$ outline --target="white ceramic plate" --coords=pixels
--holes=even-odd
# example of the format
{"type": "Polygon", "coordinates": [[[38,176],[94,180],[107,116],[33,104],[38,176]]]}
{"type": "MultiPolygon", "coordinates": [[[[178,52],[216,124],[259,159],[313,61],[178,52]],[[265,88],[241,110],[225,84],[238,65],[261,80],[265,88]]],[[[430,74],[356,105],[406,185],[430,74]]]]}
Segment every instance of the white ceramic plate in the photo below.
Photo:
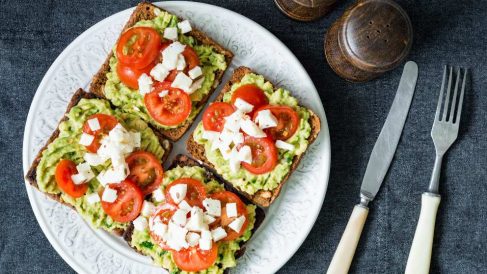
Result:
{"type": "MultiPolygon", "coordinates": [[[[330,145],[328,127],[323,107],[316,89],[307,73],[293,54],[273,35],[261,26],[237,13],[211,5],[191,2],[165,2],[156,4],[180,16],[190,19],[193,25],[205,32],[222,45],[234,52],[235,57],[223,80],[225,83],[233,69],[241,65],[249,66],[276,84],[290,89],[299,100],[318,114],[321,119],[321,132],[317,140],[310,148],[300,166],[291,177],[279,198],[267,212],[265,221],[248,244],[246,253],[239,261],[238,266],[231,271],[241,273],[273,273],[283,266],[297,250],[305,239],[314,224],[322,205],[326,193],[330,164],[330,145]]],[[[47,72],[37,90],[29,112],[24,133],[23,154],[23,166],[25,174],[39,150],[56,127],[59,120],[64,112],[68,101],[76,89],[80,87],[87,89],[91,78],[102,64],[133,9],[128,9],[107,18],[87,30],[71,43],[58,57],[47,72]]],[[[100,230],[93,230],[73,211],[49,199],[26,183],[29,199],[36,217],[45,235],[56,250],[73,269],[80,273],[160,273],[161,269],[152,265],[150,259],[135,252],[121,239],[100,230]]],[[[184,144],[188,134],[176,146],[172,154],[185,153],[184,144]]]]}

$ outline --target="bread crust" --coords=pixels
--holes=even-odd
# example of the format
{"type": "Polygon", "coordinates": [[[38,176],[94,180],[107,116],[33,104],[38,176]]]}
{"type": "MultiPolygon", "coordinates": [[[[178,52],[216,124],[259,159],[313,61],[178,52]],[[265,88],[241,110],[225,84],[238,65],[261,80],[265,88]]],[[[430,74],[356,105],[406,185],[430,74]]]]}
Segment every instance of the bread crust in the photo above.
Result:
{"type": "MultiPolygon", "coordinates": [[[[124,27],[121,33],[122,33],[127,29],[131,27],[141,20],[150,20],[156,17],[154,11],[156,8],[164,11],[166,10],[147,2],[143,2],[137,5],[137,6],[124,27]]],[[[109,61],[113,55],[113,51],[110,51],[105,61],[99,70],[94,76],[90,85],[90,91],[100,97],[104,97],[104,89],[107,79],[106,75],[110,70],[109,61]]],[[[233,57],[233,53],[217,43],[204,33],[198,30],[193,28],[189,35],[195,38],[200,44],[213,46],[217,52],[225,56],[226,63],[228,68],[233,57]]],[[[151,125],[154,130],[159,132],[167,138],[173,141],[179,140],[190,127],[194,121],[187,121],[177,128],[165,130],[157,128],[151,125]]],[[[226,70],[224,71],[219,71],[215,76],[215,81],[212,87],[206,96],[194,105],[198,108],[205,105],[211,95],[219,84],[226,70]]]]}
{"type": "MultiPolygon", "coordinates": [[[[72,108],[78,104],[81,99],[101,99],[92,93],[89,93],[80,88],[74,94],[69,102],[63,117],[58,124],[58,125],[47,141],[45,145],[40,149],[30,167],[25,177],[26,180],[34,187],[40,191],[37,181],[37,173],[36,175],[37,168],[42,158],[42,154],[47,148],[59,135],[59,124],[60,124],[68,119],[66,115],[72,108]]],[[[161,160],[163,163],[169,155],[172,148],[172,144],[162,135],[158,132],[154,131],[164,149],[164,154],[161,160]]],[[[76,209],[71,205],[62,200],[61,194],[52,194],[42,192],[47,196],[56,201],[71,208],[76,211],[76,209]]],[[[114,234],[121,236],[123,234],[123,230],[117,229],[113,230],[114,234]]]]}
{"type": "MultiPolygon", "coordinates": [[[[293,171],[297,169],[299,164],[305,153],[294,157],[290,170],[280,184],[272,191],[260,190],[252,195],[239,190],[240,193],[256,204],[263,207],[268,207],[278,197],[283,186],[293,172],[293,171]]],[[[192,134],[188,139],[187,144],[187,150],[193,157],[201,161],[214,170],[215,168],[206,157],[204,145],[199,144],[194,139],[192,134]]],[[[231,78],[225,85],[218,96],[216,97],[215,102],[219,102],[223,100],[224,94],[230,91],[233,84],[239,82],[245,75],[253,72],[250,68],[241,66],[235,69],[231,78]]],[[[316,140],[321,128],[320,118],[310,110],[311,114],[309,121],[311,128],[311,132],[308,138],[309,146],[316,140]]]]}
{"type": "MultiPolygon", "coordinates": [[[[230,191],[238,195],[242,200],[246,204],[253,204],[250,200],[243,196],[222,178],[207,167],[195,160],[185,155],[179,154],[170,165],[169,170],[178,166],[182,167],[186,166],[190,167],[195,166],[201,167],[205,169],[207,177],[215,180],[224,185],[226,190],[230,191]]],[[[252,230],[252,236],[254,234],[263,222],[265,218],[265,212],[260,208],[256,206],[256,213],[254,227],[252,230]]],[[[131,240],[134,228],[133,224],[131,223],[128,229],[124,233],[123,237],[127,242],[130,247],[132,247],[135,251],[144,255],[135,248],[131,246],[131,240]]],[[[243,256],[245,252],[245,243],[241,243],[240,248],[235,255],[236,259],[237,259],[243,256]]],[[[228,269],[223,273],[228,273],[228,269]]]]}

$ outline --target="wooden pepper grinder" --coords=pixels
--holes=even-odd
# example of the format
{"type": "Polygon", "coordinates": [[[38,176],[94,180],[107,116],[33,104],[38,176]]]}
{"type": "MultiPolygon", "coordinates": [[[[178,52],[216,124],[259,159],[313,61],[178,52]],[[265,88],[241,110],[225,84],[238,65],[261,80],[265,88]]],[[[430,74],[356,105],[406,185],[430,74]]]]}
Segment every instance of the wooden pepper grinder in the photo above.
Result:
{"type": "Polygon", "coordinates": [[[325,15],[330,11],[337,0],[274,0],[279,9],[285,14],[293,19],[301,21],[311,21],[319,18],[325,15]]]}
{"type": "Polygon", "coordinates": [[[389,0],[359,0],[345,11],[343,15],[331,26],[326,34],[324,47],[326,58],[330,66],[340,77],[353,82],[362,82],[370,80],[394,68],[404,61],[411,49],[413,31],[410,19],[404,10],[396,2],[389,0]]]}

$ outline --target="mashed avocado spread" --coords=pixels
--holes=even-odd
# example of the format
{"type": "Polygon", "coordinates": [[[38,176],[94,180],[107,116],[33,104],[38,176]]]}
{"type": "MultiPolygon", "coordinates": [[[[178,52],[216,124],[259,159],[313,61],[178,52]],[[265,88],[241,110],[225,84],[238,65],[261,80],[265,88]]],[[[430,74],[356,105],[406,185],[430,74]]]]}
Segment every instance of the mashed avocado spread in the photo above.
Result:
{"type": "MultiPolygon", "coordinates": [[[[214,265],[204,271],[198,273],[223,273],[225,269],[236,265],[235,252],[240,249],[240,243],[248,241],[251,236],[251,232],[255,223],[255,205],[247,205],[249,223],[247,229],[241,237],[235,240],[227,242],[219,242],[218,257],[214,265]]],[[[144,254],[151,256],[156,264],[168,269],[170,273],[188,273],[179,269],[173,260],[171,252],[163,250],[151,238],[147,229],[144,231],[133,230],[131,245],[144,254]]],[[[165,171],[163,182],[161,186],[162,189],[173,181],[179,178],[186,177],[197,179],[204,183],[206,192],[210,194],[215,192],[224,190],[223,185],[214,180],[207,178],[205,169],[198,167],[177,167],[171,170],[165,171]]],[[[156,201],[150,201],[156,203],[156,201]]]]}
{"type": "MultiPolygon", "coordinates": [[[[107,74],[107,79],[104,91],[105,96],[116,106],[125,112],[135,114],[145,121],[158,128],[165,129],[174,128],[180,126],[165,126],[160,124],[151,118],[144,104],[143,96],[139,92],[128,87],[121,82],[116,72],[116,69],[118,61],[115,53],[110,60],[110,70],[107,74]]],[[[213,46],[198,44],[196,40],[191,36],[179,34],[178,39],[180,43],[193,47],[199,57],[204,79],[203,85],[190,96],[193,103],[191,113],[188,119],[192,121],[200,111],[202,106],[196,107],[195,104],[208,94],[213,86],[217,86],[215,79],[217,72],[225,70],[227,66],[224,55],[217,53],[213,46]]],[[[165,28],[170,27],[176,27],[178,22],[177,16],[161,11],[153,20],[143,20],[136,23],[135,26],[145,26],[155,28],[159,33],[163,34],[165,28]]]]}
{"type": "Polygon", "coordinates": [[[225,94],[223,98],[223,102],[230,102],[233,92],[242,85],[249,84],[253,84],[262,89],[268,98],[271,105],[285,105],[293,108],[298,114],[300,118],[300,122],[297,132],[289,139],[285,141],[295,146],[295,149],[291,151],[279,149],[278,163],[273,171],[259,175],[253,174],[243,168],[236,172],[231,172],[229,162],[225,160],[219,150],[211,150],[212,142],[203,138],[204,127],[201,122],[194,131],[193,137],[196,142],[205,146],[205,155],[210,162],[215,166],[216,170],[223,178],[239,188],[243,191],[252,195],[260,190],[274,190],[289,172],[292,164],[293,158],[304,153],[308,145],[308,138],[311,131],[311,127],[309,123],[310,111],[305,108],[298,105],[297,99],[291,96],[288,90],[280,88],[275,90],[270,82],[266,82],[263,76],[250,73],[244,76],[239,83],[233,84],[230,91],[225,94]]]}
{"type": "MultiPolygon", "coordinates": [[[[73,198],[61,191],[58,187],[54,177],[57,164],[62,159],[68,159],[77,164],[84,162],[83,156],[87,151],[85,147],[79,144],[79,140],[82,133],[83,125],[89,116],[94,114],[101,113],[115,116],[120,123],[129,131],[137,131],[141,133],[141,149],[153,153],[159,160],[164,154],[164,150],[157,137],[144,121],[134,115],[111,109],[108,101],[100,99],[81,99],[79,103],[71,109],[67,116],[68,119],[59,125],[59,136],[43,151],[42,156],[36,171],[37,181],[39,189],[43,192],[51,194],[61,194],[61,199],[67,203],[75,207],[78,212],[82,215],[84,219],[90,223],[96,228],[100,227],[109,231],[118,228],[124,229],[129,223],[121,223],[113,221],[102,209],[100,202],[89,204],[87,201],[87,195],[79,198],[73,198]]],[[[89,183],[89,188],[86,194],[91,194],[100,190],[100,184],[95,177],[89,183]]],[[[109,167],[111,161],[107,161],[106,163],[92,168],[95,175],[109,167]]]]}

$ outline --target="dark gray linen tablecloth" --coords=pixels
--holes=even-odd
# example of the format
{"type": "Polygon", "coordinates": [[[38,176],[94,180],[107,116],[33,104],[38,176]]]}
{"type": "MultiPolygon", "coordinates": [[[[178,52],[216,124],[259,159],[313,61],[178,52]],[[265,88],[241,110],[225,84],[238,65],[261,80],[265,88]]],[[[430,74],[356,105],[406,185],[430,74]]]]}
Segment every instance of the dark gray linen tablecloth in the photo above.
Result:
{"type": "MultiPolygon", "coordinates": [[[[459,139],[449,152],[444,163],[440,189],[442,197],[436,225],[431,273],[487,273],[486,182],[487,148],[487,97],[485,91],[487,87],[487,1],[422,0],[412,1],[398,1],[410,15],[414,28],[414,42],[409,59],[418,62],[419,76],[416,91],[402,137],[385,183],[373,204],[350,273],[400,273],[404,271],[420,208],[420,195],[427,187],[434,159],[434,149],[430,136],[443,65],[452,64],[471,68],[472,84],[466,95],[459,139]]],[[[137,1],[8,1],[0,0],[0,163],[2,167],[0,174],[0,273],[68,273],[73,271],[54,250],[43,234],[34,216],[24,187],[21,150],[25,120],[35,91],[43,76],[54,60],[71,41],[95,23],[119,11],[136,5],[137,1]]],[[[352,84],[337,77],[325,62],[323,51],[323,37],[326,30],[352,1],[340,1],[334,11],[323,19],[310,23],[295,22],[281,14],[271,0],[263,1],[238,0],[226,1],[203,1],[238,12],[262,25],[284,42],[302,63],[316,85],[324,105],[330,127],[332,155],[331,177],[324,205],[312,232],[293,258],[281,269],[281,273],[323,273],[328,265],[358,196],[361,181],[370,153],[390,107],[401,75],[401,67],[371,82],[360,84],[352,84]]]]}

